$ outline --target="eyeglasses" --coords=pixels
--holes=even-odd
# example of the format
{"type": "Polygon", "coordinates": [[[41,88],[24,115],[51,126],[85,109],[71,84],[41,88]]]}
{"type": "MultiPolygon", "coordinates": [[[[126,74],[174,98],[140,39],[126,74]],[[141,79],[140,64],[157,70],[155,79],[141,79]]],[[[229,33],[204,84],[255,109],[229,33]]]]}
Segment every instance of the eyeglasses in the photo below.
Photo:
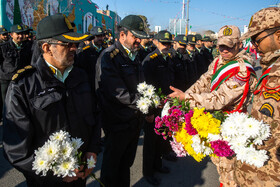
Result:
{"type": "Polygon", "coordinates": [[[273,32],[269,34],[268,34],[261,38],[257,40],[256,39],[255,41],[256,37],[255,38],[251,38],[251,42],[253,46],[254,45],[256,47],[258,47],[261,42],[262,41],[267,37],[274,34],[277,30],[273,32]]]}
{"type": "Polygon", "coordinates": [[[74,43],[68,43],[64,42],[60,43],[50,42],[48,42],[48,44],[55,45],[59,45],[66,46],[68,48],[72,47],[74,44],[76,48],[78,44],[74,43]]]}

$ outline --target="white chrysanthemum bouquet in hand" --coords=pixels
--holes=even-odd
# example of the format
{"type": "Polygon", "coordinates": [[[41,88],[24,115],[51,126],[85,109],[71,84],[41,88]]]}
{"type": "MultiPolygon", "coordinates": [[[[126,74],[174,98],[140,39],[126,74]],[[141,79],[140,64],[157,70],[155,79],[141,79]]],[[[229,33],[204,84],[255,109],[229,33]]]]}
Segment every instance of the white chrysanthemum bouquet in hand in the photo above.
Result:
{"type": "Polygon", "coordinates": [[[231,149],[235,152],[237,160],[244,162],[250,165],[253,165],[257,167],[262,167],[269,158],[267,151],[263,150],[257,150],[255,147],[258,145],[263,145],[263,141],[267,140],[271,136],[270,130],[270,126],[262,121],[259,121],[254,118],[250,117],[243,113],[236,112],[229,115],[222,124],[221,129],[221,135],[223,139],[227,141],[231,149]]]}
{"type": "MultiPolygon", "coordinates": [[[[81,159],[82,153],[77,150],[82,146],[83,142],[80,138],[75,138],[71,137],[69,133],[61,130],[52,134],[42,147],[38,148],[35,152],[35,160],[33,161],[33,165],[32,169],[36,171],[34,172],[38,175],[41,173],[42,176],[46,176],[48,171],[52,171],[55,176],[60,177],[76,177],[74,170],[79,169],[79,167],[83,165],[87,165],[87,168],[90,169],[95,167],[95,161],[93,157],[87,159],[87,163],[81,159]]],[[[91,175],[96,179],[95,174],[91,175]]]]}
{"type": "Polygon", "coordinates": [[[151,107],[156,108],[160,105],[160,98],[156,93],[156,89],[154,86],[146,84],[146,82],[142,82],[144,83],[139,83],[137,86],[137,90],[141,95],[140,99],[137,102],[137,108],[144,114],[148,114],[149,110],[151,107]]]}

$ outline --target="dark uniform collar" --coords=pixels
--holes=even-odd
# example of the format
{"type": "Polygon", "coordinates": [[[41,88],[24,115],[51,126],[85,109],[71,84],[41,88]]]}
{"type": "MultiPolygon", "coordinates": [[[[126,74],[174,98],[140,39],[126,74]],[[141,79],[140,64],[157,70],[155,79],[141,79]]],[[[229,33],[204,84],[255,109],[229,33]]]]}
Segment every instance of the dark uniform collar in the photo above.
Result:
{"type": "Polygon", "coordinates": [[[55,77],[52,70],[50,68],[47,64],[42,55],[38,58],[38,59],[35,65],[36,68],[41,76],[42,80],[46,83],[46,87],[54,87],[58,86],[63,87],[67,86],[68,88],[72,88],[82,82],[81,76],[82,77],[85,75],[82,75],[81,71],[80,71],[75,67],[74,66],[65,81],[65,83],[63,83],[56,78],[55,77]]]}

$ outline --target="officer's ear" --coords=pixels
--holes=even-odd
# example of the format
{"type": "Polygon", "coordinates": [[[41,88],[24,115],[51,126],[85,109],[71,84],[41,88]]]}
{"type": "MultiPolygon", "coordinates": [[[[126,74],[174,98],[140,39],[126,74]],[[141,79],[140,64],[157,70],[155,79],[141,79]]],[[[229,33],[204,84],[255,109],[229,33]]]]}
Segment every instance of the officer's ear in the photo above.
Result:
{"type": "Polygon", "coordinates": [[[50,47],[51,45],[47,43],[43,43],[41,47],[44,53],[49,53],[47,54],[51,53],[50,47]]]}

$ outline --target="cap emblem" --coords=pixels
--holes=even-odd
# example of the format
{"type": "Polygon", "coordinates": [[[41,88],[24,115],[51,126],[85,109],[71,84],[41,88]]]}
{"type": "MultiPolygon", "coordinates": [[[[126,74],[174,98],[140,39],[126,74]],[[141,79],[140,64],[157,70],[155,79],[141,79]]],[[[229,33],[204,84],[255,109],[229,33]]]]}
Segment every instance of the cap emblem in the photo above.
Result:
{"type": "Polygon", "coordinates": [[[22,30],[22,27],[19,25],[17,26],[18,30],[22,30]]]}
{"type": "Polygon", "coordinates": [[[187,40],[186,36],[184,36],[183,39],[185,42],[187,40]]]}
{"type": "Polygon", "coordinates": [[[63,14],[63,15],[65,18],[65,22],[68,28],[69,29],[73,29],[73,28],[69,20],[66,16],[66,15],[63,14]]]}
{"type": "Polygon", "coordinates": [[[195,41],[195,37],[192,37],[192,41],[194,42],[195,41]]]}
{"type": "Polygon", "coordinates": [[[98,28],[98,33],[102,33],[102,32],[101,28],[98,28]]]}
{"type": "Polygon", "coordinates": [[[169,33],[167,31],[164,35],[164,38],[169,39],[169,33]]]}
{"type": "Polygon", "coordinates": [[[232,35],[232,29],[228,27],[224,29],[223,34],[224,36],[228,36],[232,35]]]}

